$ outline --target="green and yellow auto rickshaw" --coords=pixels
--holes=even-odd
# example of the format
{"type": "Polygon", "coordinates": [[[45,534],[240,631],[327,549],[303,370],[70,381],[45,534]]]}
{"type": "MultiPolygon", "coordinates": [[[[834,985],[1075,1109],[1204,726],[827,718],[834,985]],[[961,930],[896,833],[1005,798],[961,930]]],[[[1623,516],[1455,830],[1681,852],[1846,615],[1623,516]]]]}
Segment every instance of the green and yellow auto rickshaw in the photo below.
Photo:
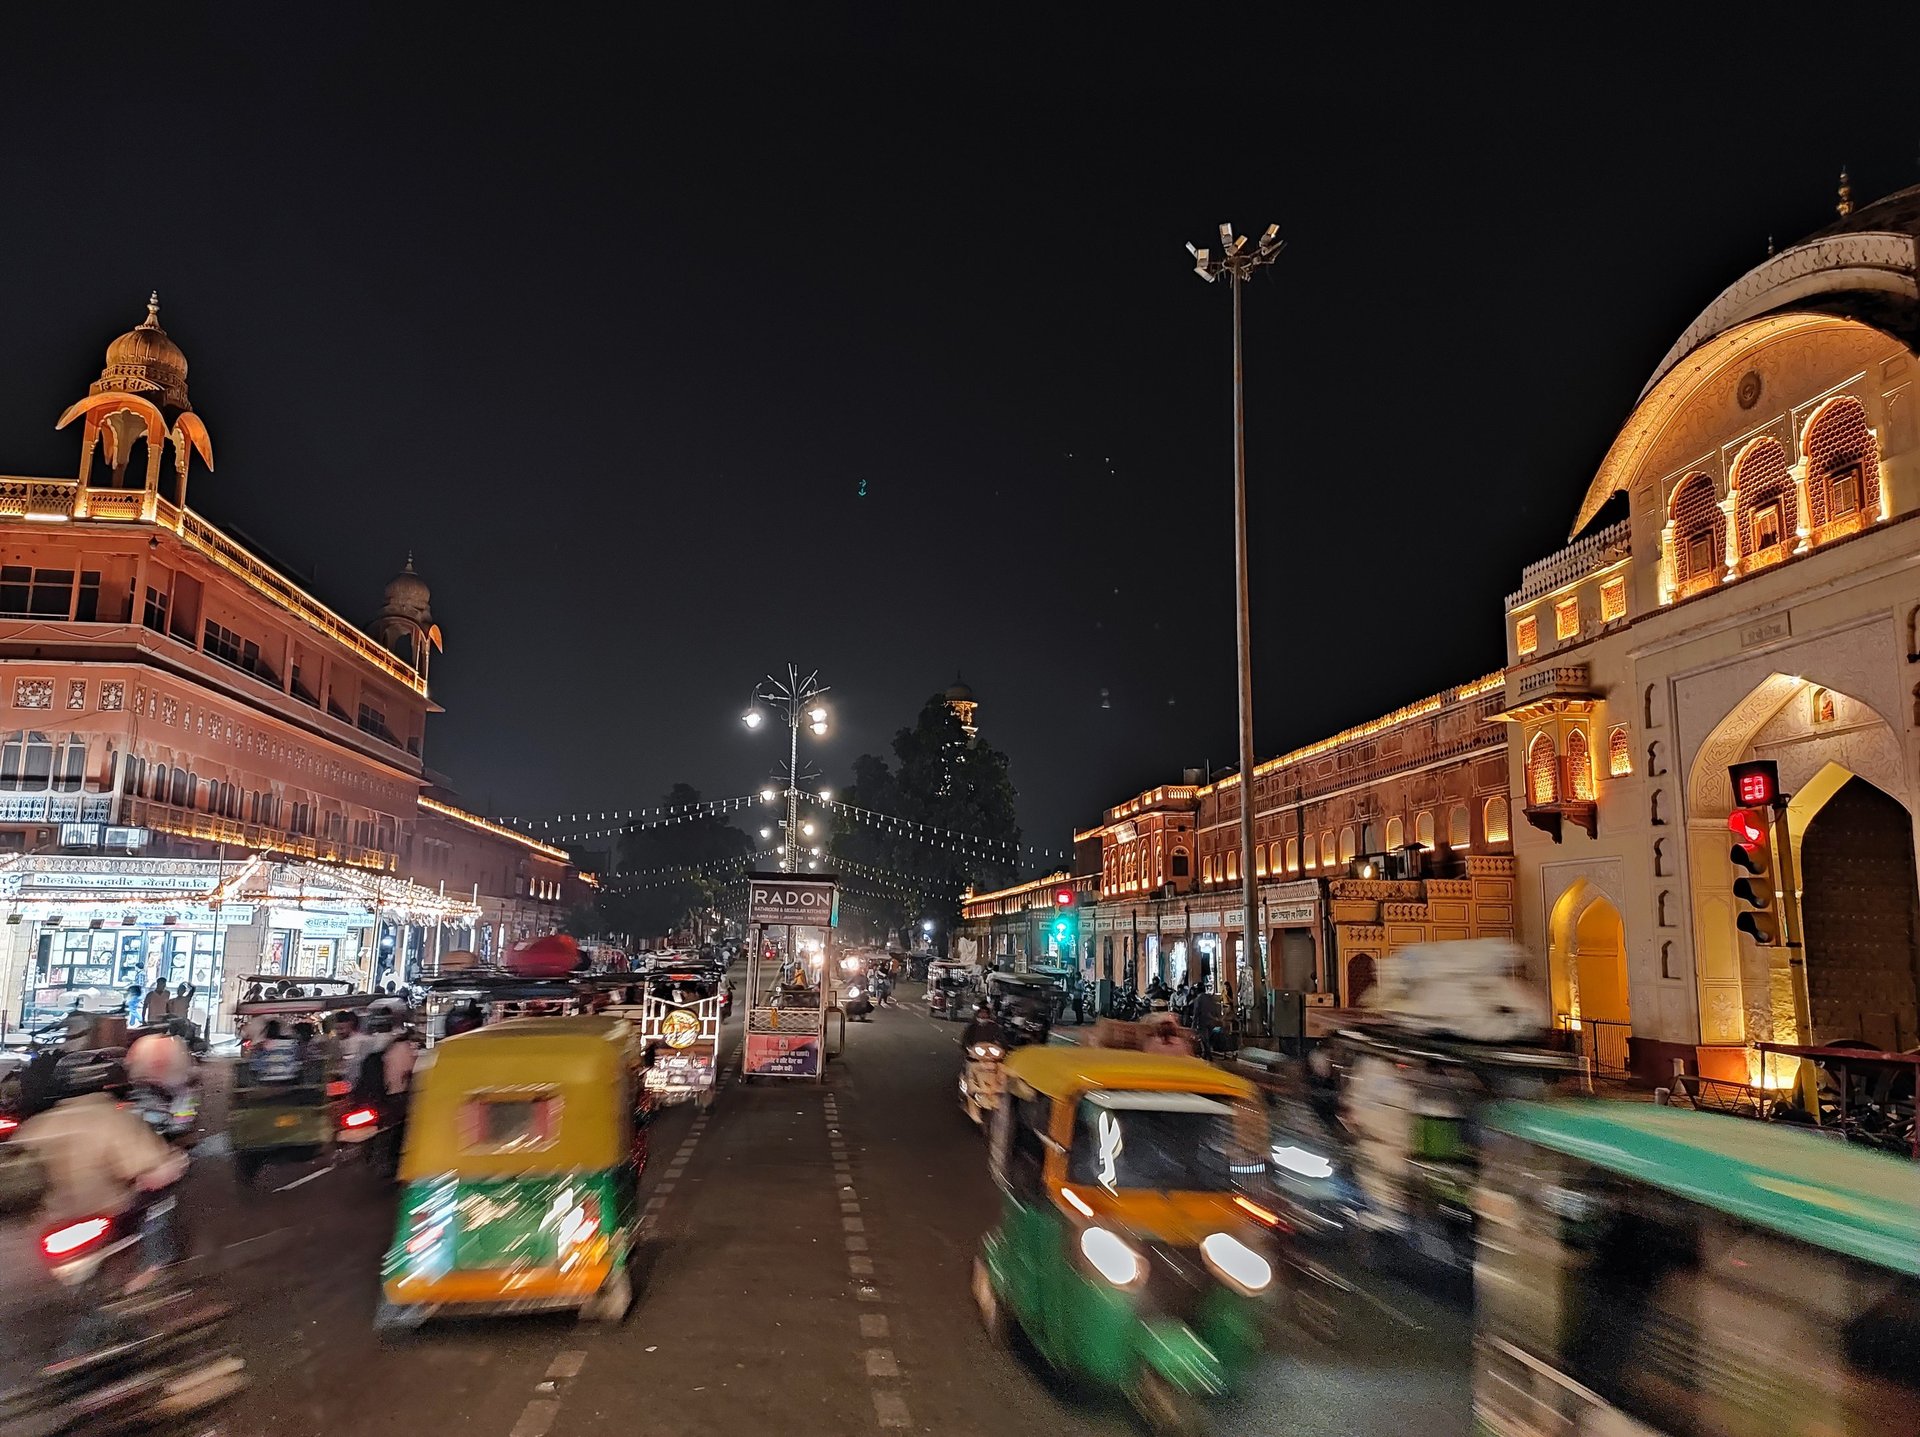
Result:
{"type": "Polygon", "coordinates": [[[632,1304],[631,1255],[637,1220],[635,1145],[637,1034],[630,1024],[613,1018],[581,1016],[509,1020],[441,1041],[414,1081],[400,1171],[403,1185],[392,1243],[384,1260],[378,1326],[414,1325],[437,1313],[479,1314],[575,1309],[591,1320],[618,1321],[632,1304]]]}
{"type": "Polygon", "coordinates": [[[1262,1348],[1262,1304],[1274,1285],[1273,1213],[1240,1190],[1264,1174],[1265,1115],[1252,1084],[1191,1057],[1096,1048],[1033,1046],[1006,1059],[1005,1090],[994,1119],[990,1162],[1005,1199],[1000,1223],[985,1239],[974,1269],[974,1297],[989,1334],[1000,1340],[1016,1324],[1050,1364],[1123,1392],[1157,1432],[1186,1433],[1203,1425],[1206,1402],[1227,1392],[1262,1348]]]}
{"type": "Polygon", "coordinates": [[[1575,1433],[1663,1437],[1910,1437],[1920,1426],[1920,1174],[1916,1164],[1783,1126],[1645,1104],[1589,1101],[1500,1103],[1486,1113],[1477,1205],[1475,1432],[1493,1437],[1558,1437],[1575,1433]]]}

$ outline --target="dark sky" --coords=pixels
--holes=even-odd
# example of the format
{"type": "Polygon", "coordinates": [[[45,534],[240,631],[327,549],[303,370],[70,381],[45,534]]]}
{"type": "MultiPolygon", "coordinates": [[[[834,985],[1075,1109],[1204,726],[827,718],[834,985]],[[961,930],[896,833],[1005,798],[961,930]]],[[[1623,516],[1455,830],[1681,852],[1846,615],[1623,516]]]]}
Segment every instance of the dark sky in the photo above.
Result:
{"type": "Polygon", "coordinates": [[[76,444],[50,428],[157,286],[220,468],[193,481],[193,507],[245,532],[359,619],[411,547],[447,635],[428,759],[493,813],[624,808],[685,779],[715,796],[757,788],[778,745],[736,722],[751,683],[791,658],[833,683],[837,729],[811,756],[836,781],[963,669],[991,739],[1009,752],[1029,835],[1054,843],[1145,783],[1234,759],[1227,293],[1193,277],[1182,244],[1278,220],[1292,248],[1248,296],[1246,332],[1259,750],[1272,754],[1499,665],[1501,600],[1525,563],[1559,546],[1604,445],[1662,352],[1696,311],[1766,250],[1828,222],[1843,162],[1862,202],[1919,180],[1920,115],[1899,20],[1842,35],[1811,6],[1722,8],[1596,11],[1531,35],[1456,7],[1405,31],[1400,8],[1340,7],[1263,32],[1160,6],[1154,30],[960,27],[955,6],[917,30],[869,21],[770,28],[751,18],[673,33],[636,18],[665,7],[165,6],[15,6],[0,42],[0,472],[70,474],[76,444]]]}

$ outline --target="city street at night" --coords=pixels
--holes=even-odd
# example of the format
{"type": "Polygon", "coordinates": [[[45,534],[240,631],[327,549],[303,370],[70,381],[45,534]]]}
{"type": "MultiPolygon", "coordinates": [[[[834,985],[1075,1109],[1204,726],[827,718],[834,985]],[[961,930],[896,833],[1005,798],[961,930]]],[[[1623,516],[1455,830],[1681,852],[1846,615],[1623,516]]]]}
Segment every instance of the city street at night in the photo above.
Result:
{"type": "MultiPolygon", "coordinates": [[[[818,1437],[878,1429],[972,1437],[1137,1432],[1125,1404],[1059,1380],[1028,1352],[990,1347],[968,1291],[969,1265],[999,1207],[982,1142],[955,1103],[959,1025],[929,1019],[917,984],[904,986],[898,1006],[854,1025],[826,1083],[728,1080],[707,1117],[682,1104],[655,1124],[643,1193],[647,1218],[636,1303],[624,1323],[609,1327],[558,1316],[465,1319],[383,1336],[373,1330],[380,1258],[392,1233],[393,1199],[357,1162],[267,1169],[253,1192],[236,1188],[222,1141],[203,1144],[191,1182],[208,1289],[236,1305],[231,1327],[254,1383],[228,1409],[226,1437],[398,1437],[429,1430],[498,1437],[730,1434],[765,1426],[818,1437]]],[[[1360,1291],[1345,1299],[1317,1286],[1340,1309],[1338,1336],[1316,1334],[1288,1319],[1285,1294],[1274,1303],[1267,1356],[1244,1391],[1218,1414],[1219,1430],[1257,1434],[1462,1430],[1466,1421],[1468,1320],[1459,1299],[1354,1272],[1360,1291]]],[[[29,1293],[9,1291],[8,1318],[23,1322],[29,1293]]]]}

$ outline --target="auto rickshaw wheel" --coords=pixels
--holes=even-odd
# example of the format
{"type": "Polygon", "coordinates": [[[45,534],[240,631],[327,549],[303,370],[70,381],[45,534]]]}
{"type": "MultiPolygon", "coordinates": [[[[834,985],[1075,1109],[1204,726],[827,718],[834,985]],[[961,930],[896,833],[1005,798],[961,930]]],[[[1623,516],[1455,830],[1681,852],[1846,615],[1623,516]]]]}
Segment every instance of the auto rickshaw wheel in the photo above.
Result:
{"type": "Polygon", "coordinates": [[[383,1299],[378,1303],[374,1320],[375,1330],[379,1332],[395,1332],[415,1330],[424,1324],[427,1314],[424,1309],[396,1304],[383,1299]]]}
{"type": "Polygon", "coordinates": [[[582,1307],[580,1315],[583,1320],[596,1322],[617,1323],[624,1318],[632,1303],[633,1294],[630,1274],[624,1267],[612,1272],[605,1285],[582,1307]]]}
{"type": "Polygon", "coordinates": [[[1129,1395],[1133,1405],[1154,1437],[1204,1437],[1211,1429],[1208,1412],[1202,1399],[1177,1387],[1158,1371],[1145,1371],[1129,1395]]]}
{"type": "Polygon", "coordinates": [[[973,1265],[971,1285],[984,1330],[990,1343],[997,1347],[1005,1347],[1010,1341],[1009,1318],[993,1284],[990,1270],[984,1258],[976,1256],[973,1265]]]}

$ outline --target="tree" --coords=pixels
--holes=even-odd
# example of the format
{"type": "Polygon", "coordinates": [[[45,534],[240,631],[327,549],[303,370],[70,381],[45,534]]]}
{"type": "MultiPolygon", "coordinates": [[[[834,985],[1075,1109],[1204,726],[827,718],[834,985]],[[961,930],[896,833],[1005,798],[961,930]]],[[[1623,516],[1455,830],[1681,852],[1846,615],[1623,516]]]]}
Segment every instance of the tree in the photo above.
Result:
{"type": "Polygon", "coordinates": [[[894,764],[869,753],[856,760],[853,784],[844,796],[849,804],[904,821],[897,826],[871,820],[847,822],[832,840],[835,857],[847,864],[846,884],[903,930],[925,915],[956,918],[960,891],[970,885],[978,889],[1001,886],[1018,876],[1019,831],[1007,756],[977,736],[971,740],[942,696],[935,695],[923,707],[913,727],[899,730],[893,743],[894,764]],[[906,891],[897,892],[862,881],[861,868],[880,871],[906,891]]]}
{"type": "Polygon", "coordinates": [[[717,906],[722,891],[743,867],[752,846],[749,837],[720,816],[697,811],[702,797],[698,790],[680,782],[661,799],[664,815],[648,822],[631,824],[621,835],[616,852],[616,872],[604,886],[599,902],[605,929],[637,937],[660,937],[682,927],[699,928],[704,915],[717,906]]]}

